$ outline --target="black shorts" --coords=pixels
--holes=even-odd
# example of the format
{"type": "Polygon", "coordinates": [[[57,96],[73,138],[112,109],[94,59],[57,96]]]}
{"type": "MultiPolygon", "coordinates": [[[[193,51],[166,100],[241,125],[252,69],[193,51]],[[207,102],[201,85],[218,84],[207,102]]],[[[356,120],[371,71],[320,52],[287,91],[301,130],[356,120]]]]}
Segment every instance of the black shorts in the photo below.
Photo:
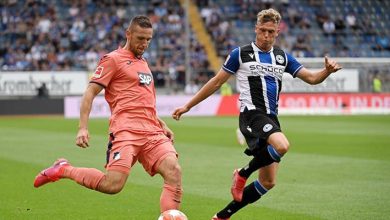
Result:
{"type": "Polygon", "coordinates": [[[246,110],[240,113],[239,120],[239,125],[240,129],[246,140],[248,147],[244,152],[248,155],[256,155],[257,152],[268,145],[267,140],[269,136],[273,133],[277,132],[281,132],[280,124],[278,120],[277,116],[265,114],[257,110],[246,110]]]}

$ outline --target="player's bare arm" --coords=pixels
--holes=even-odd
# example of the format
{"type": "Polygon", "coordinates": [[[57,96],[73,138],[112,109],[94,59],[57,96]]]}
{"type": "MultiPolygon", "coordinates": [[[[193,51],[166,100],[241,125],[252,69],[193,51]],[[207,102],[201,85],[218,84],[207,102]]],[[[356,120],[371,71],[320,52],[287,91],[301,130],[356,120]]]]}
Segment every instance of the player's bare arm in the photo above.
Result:
{"type": "Polygon", "coordinates": [[[222,69],[217,73],[217,75],[210,79],[194,96],[187,104],[183,106],[178,108],[173,112],[172,116],[175,120],[179,120],[182,114],[186,113],[187,112],[194,106],[198,104],[211,95],[216,91],[228,80],[231,75],[231,74],[222,69]]]}
{"type": "Polygon", "coordinates": [[[89,115],[91,111],[92,105],[94,99],[100,92],[103,88],[102,86],[95,83],[90,83],[87,88],[83,96],[81,104],[80,111],[79,129],[76,138],[76,144],[80,147],[85,148],[89,146],[89,136],[88,125],[89,115]]]}
{"type": "Polygon", "coordinates": [[[297,77],[309,84],[313,85],[318,84],[322,82],[331,74],[341,69],[342,68],[335,60],[329,59],[326,55],[325,58],[325,66],[322,70],[315,72],[313,72],[303,67],[299,72],[298,71],[297,77]]]}

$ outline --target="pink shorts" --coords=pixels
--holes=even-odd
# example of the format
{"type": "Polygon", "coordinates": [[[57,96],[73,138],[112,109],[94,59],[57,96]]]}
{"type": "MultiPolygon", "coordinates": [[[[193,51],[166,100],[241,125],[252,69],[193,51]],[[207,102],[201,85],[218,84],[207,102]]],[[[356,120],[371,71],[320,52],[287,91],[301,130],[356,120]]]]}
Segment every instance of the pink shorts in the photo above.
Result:
{"type": "Polygon", "coordinates": [[[141,134],[128,131],[121,131],[114,134],[110,133],[110,140],[108,144],[107,155],[107,162],[105,166],[106,171],[113,170],[129,174],[131,168],[137,160],[141,163],[146,171],[153,177],[157,172],[157,169],[160,163],[169,155],[173,155],[177,157],[178,155],[170,139],[162,133],[150,134],[141,134]]]}

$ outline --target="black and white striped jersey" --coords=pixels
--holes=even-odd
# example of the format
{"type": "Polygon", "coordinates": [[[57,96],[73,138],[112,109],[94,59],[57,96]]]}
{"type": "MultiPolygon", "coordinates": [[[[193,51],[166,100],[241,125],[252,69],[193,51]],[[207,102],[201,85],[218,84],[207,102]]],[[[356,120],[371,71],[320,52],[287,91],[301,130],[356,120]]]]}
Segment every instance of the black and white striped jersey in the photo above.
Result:
{"type": "Polygon", "coordinates": [[[226,71],[236,76],[238,89],[240,92],[240,98],[241,104],[240,111],[242,112],[246,108],[250,110],[256,109],[268,114],[278,115],[278,102],[282,84],[282,78],[284,71],[295,77],[297,73],[303,66],[291,55],[276,47],[274,47],[268,52],[261,51],[253,41],[252,43],[235,49],[230,53],[222,67],[226,71]]]}

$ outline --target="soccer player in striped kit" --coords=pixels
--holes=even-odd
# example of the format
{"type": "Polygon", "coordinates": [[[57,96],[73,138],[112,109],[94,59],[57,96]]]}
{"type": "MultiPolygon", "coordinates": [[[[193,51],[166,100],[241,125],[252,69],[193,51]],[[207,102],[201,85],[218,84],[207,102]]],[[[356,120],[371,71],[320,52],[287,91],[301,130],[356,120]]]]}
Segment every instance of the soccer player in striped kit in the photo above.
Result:
{"type": "Polygon", "coordinates": [[[211,220],[226,220],[243,207],[258,200],[271,189],[275,186],[276,179],[279,162],[289,149],[289,141],[282,131],[278,119],[278,102],[281,89],[283,73],[291,74],[294,78],[298,78],[312,85],[322,83],[330,74],[342,69],[340,65],[326,57],[323,70],[311,71],[302,66],[294,57],[273,45],[279,32],[279,26],[282,17],[275,9],[268,9],[258,12],[255,28],[256,37],[255,41],[247,45],[236,48],[229,55],[219,72],[202,87],[187,104],[174,110],[172,117],[177,120],[185,113],[219,89],[221,85],[227,81],[231,75],[235,75],[239,86],[241,106],[240,108],[239,125],[241,131],[245,137],[248,147],[245,151],[246,154],[253,157],[247,165],[234,171],[231,192],[233,199],[228,205],[214,216],[211,220]],[[254,171],[258,171],[258,177],[253,183],[245,184],[248,178],[254,171]]]}

